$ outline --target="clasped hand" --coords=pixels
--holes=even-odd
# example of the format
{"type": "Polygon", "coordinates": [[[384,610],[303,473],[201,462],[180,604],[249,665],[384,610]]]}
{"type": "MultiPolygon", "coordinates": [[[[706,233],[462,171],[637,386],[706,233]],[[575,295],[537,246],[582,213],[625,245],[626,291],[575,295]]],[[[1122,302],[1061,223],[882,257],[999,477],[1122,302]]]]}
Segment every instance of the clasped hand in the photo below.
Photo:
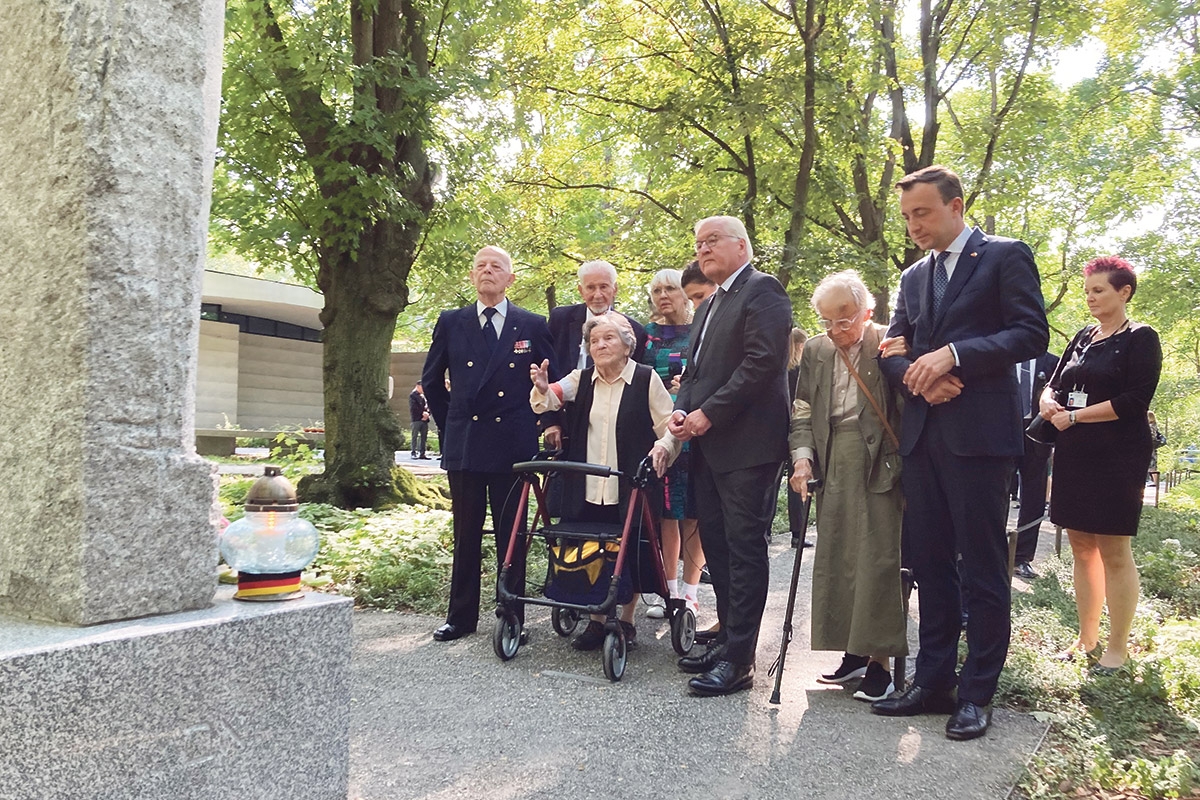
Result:
{"type": "Polygon", "coordinates": [[[687,441],[694,437],[704,435],[713,425],[703,410],[698,409],[688,413],[678,410],[674,411],[668,422],[668,431],[677,439],[681,441],[687,441]]]}

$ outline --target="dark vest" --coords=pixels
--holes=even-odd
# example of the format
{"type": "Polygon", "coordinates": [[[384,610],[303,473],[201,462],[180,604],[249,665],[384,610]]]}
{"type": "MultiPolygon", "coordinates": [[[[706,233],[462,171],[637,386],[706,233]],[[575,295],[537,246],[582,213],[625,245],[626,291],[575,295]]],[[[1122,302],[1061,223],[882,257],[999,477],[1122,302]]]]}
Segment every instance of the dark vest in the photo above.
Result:
{"type": "MultiPolygon", "coordinates": [[[[618,469],[626,476],[634,475],[641,461],[648,455],[656,440],[648,402],[650,381],[654,378],[653,369],[644,365],[636,365],[632,381],[623,391],[617,413],[616,432],[618,469]]],[[[587,462],[587,440],[590,416],[594,398],[593,367],[581,371],[579,389],[575,401],[566,408],[566,457],[568,461],[587,462]]],[[[569,518],[580,515],[586,502],[585,475],[567,475],[564,487],[563,517],[569,518]]],[[[656,521],[662,512],[662,490],[658,483],[652,483],[648,488],[652,516],[656,521]]],[[[632,486],[628,476],[619,479],[619,502],[623,523],[632,486]]]]}

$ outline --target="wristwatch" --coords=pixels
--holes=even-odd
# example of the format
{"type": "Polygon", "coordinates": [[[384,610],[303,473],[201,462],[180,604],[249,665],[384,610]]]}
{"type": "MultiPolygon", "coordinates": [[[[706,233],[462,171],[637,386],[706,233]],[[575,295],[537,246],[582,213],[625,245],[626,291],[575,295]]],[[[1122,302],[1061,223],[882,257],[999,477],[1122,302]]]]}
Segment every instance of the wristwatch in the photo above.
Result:
{"type": "Polygon", "coordinates": [[[1070,425],[1073,426],[1077,423],[1076,414],[1075,410],[1071,410],[1068,414],[1068,420],[1070,425]]]}

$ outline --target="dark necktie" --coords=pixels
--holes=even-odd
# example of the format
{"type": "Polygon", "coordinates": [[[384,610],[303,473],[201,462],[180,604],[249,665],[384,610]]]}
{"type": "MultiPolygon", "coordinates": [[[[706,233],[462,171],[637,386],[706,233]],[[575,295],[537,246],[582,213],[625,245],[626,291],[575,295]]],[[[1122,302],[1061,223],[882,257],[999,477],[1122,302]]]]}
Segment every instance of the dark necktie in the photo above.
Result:
{"type": "Polygon", "coordinates": [[[498,312],[496,308],[492,307],[484,308],[483,314],[485,318],[485,322],[482,328],[487,346],[488,344],[489,353],[493,352],[498,341],[498,336],[493,323],[493,319],[498,312]]]}
{"type": "Polygon", "coordinates": [[[1032,382],[1031,365],[1027,362],[1022,362],[1019,367],[1020,373],[1020,388],[1022,404],[1023,418],[1030,418],[1032,406],[1032,382]]]}
{"type": "Polygon", "coordinates": [[[712,298],[704,323],[696,351],[697,358],[699,357],[700,351],[707,339],[708,333],[707,329],[711,322],[721,301],[726,293],[724,287],[718,287],[712,298]]]}
{"type": "Polygon", "coordinates": [[[947,272],[945,267],[945,263],[949,254],[949,250],[944,250],[936,257],[933,281],[933,307],[935,318],[940,310],[942,301],[949,281],[947,272]]]}

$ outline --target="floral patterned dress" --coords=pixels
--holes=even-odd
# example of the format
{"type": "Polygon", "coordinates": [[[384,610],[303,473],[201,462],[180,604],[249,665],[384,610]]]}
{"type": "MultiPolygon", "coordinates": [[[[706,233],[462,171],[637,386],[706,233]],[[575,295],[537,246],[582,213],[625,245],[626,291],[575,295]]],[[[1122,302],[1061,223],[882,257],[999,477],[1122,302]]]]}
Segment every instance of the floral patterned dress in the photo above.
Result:
{"type": "MultiPolygon", "coordinates": [[[[642,363],[654,368],[669,390],[674,375],[679,374],[686,365],[687,355],[690,348],[690,324],[672,325],[651,322],[645,326],[647,337],[646,347],[642,363]]],[[[689,448],[686,442],[680,455],[664,477],[664,517],[677,520],[697,518],[693,501],[689,501],[687,475],[690,457],[689,448]]]]}

